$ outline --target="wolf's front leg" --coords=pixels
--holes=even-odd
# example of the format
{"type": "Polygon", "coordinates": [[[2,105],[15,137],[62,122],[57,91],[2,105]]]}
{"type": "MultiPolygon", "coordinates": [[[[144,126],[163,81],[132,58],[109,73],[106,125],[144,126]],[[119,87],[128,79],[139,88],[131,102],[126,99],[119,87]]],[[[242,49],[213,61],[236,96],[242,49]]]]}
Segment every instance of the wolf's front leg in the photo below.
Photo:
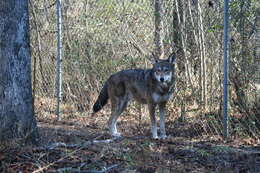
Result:
{"type": "Polygon", "coordinates": [[[157,139],[158,139],[157,128],[155,113],[155,106],[157,105],[153,104],[148,104],[149,113],[151,122],[151,128],[152,138],[157,139]]]}
{"type": "Polygon", "coordinates": [[[165,109],[166,103],[162,103],[159,105],[160,119],[160,135],[161,139],[166,139],[167,137],[165,127],[165,122],[166,108],[165,109]]]}

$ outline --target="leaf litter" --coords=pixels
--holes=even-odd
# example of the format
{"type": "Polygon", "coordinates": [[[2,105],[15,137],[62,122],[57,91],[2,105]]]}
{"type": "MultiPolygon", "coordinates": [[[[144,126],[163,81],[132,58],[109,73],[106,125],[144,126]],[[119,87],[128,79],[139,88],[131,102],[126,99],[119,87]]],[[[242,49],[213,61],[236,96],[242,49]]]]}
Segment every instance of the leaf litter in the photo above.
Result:
{"type": "Polygon", "coordinates": [[[78,173],[148,173],[209,172],[260,172],[260,151],[259,140],[255,140],[248,145],[245,140],[235,139],[228,141],[223,141],[220,136],[204,134],[197,129],[193,132],[189,130],[190,123],[178,123],[173,126],[171,120],[168,120],[166,124],[169,136],[166,140],[154,140],[150,138],[150,133],[149,120],[143,120],[140,122],[139,117],[135,115],[126,115],[121,118],[118,123],[119,129],[124,136],[119,138],[111,138],[106,127],[107,116],[99,114],[94,117],[86,116],[87,117],[79,116],[65,117],[62,121],[56,122],[55,115],[41,117],[37,116],[40,136],[40,144],[37,146],[23,146],[16,144],[0,147],[0,172],[12,173],[15,172],[27,173],[31,172],[35,173],[39,172],[78,173]]]}

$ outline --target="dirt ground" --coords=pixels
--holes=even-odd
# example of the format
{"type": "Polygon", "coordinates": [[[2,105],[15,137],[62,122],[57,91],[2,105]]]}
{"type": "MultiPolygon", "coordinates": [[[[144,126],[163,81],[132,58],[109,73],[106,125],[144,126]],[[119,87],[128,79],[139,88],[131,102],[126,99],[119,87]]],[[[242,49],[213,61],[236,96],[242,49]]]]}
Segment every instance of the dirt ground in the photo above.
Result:
{"type": "Polygon", "coordinates": [[[12,147],[8,146],[0,148],[0,172],[20,172],[24,173],[31,172],[39,172],[80,173],[156,173],[166,173],[191,172],[196,173],[211,172],[228,173],[234,172],[238,173],[251,172],[260,172],[260,150],[259,139],[241,138],[232,138],[228,141],[224,141],[220,136],[205,134],[198,128],[190,123],[186,122],[177,122],[167,121],[167,130],[169,137],[165,140],[154,140],[150,138],[150,131],[149,120],[143,119],[139,121],[137,116],[126,115],[119,119],[118,127],[124,137],[118,138],[110,138],[106,124],[108,117],[104,112],[94,116],[66,116],[62,121],[56,122],[54,116],[38,117],[38,123],[40,138],[39,146],[18,146],[12,147]]]}

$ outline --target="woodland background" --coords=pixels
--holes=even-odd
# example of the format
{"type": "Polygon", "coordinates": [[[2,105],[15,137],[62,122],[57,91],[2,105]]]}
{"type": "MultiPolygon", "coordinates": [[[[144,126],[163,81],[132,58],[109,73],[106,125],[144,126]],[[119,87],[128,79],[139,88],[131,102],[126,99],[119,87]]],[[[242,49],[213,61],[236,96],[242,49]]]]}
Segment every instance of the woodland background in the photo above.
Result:
{"type": "MultiPolygon", "coordinates": [[[[89,116],[92,106],[105,80],[113,73],[120,70],[130,68],[147,68],[151,67],[149,60],[153,51],[161,58],[165,58],[173,51],[177,51],[177,82],[173,100],[169,105],[169,111],[173,110],[177,111],[172,116],[198,123],[205,132],[221,135],[222,131],[223,55],[223,2],[219,0],[204,0],[200,1],[192,0],[187,1],[175,0],[163,1],[162,9],[155,9],[154,1],[144,0],[64,0],[62,5],[63,33],[63,101],[62,111],[63,116],[89,116]],[[159,37],[162,44],[159,54],[156,48],[157,43],[155,30],[159,30],[159,37]],[[161,23],[155,22],[156,13],[161,14],[161,23]]],[[[258,137],[260,127],[259,72],[259,2],[255,0],[244,1],[240,0],[231,0],[230,5],[230,92],[230,123],[232,135],[258,137]]],[[[55,70],[57,46],[56,35],[56,10],[55,1],[38,0],[40,1],[30,1],[31,44],[33,61],[33,87],[37,114],[40,116],[55,112],[55,70]],[[45,107],[46,113],[41,108],[45,103],[49,103],[45,107]]],[[[127,110],[136,114],[136,105],[127,110]]]]}
{"type": "MultiPolygon", "coordinates": [[[[30,37],[32,64],[32,81],[34,108],[37,124],[33,120],[34,130],[39,134],[38,145],[24,145],[28,137],[26,133],[24,138],[15,140],[11,143],[0,142],[0,172],[34,172],[64,172],[79,173],[88,172],[103,173],[107,172],[124,173],[215,172],[260,172],[260,112],[260,75],[259,71],[260,55],[260,0],[230,0],[230,27],[229,54],[230,59],[229,70],[229,132],[230,136],[227,140],[223,140],[223,115],[222,110],[223,94],[223,18],[224,13],[223,0],[89,0],[62,0],[62,24],[63,52],[62,71],[63,77],[62,90],[61,120],[57,122],[56,111],[56,77],[57,35],[56,0],[29,0],[30,18],[30,37]],[[109,135],[107,126],[110,110],[108,105],[96,116],[91,116],[93,104],[105,80],[113,73],[122,69],[135,68],[151,68],[150,58],[154,57],[165,58],[174,51],[177,55],[176,88],[173,99],[168,104],[168,114],[166,124],[166,130],[169,136],[166,140],[156,140],[150,139],[150,123],[145,106],[140,106],[134,102],[119,119],[118,128],[123,137],[115,139],[109,135]]],[[[17,20],[27,13],[18,13],[14,10],[8,13],[13,5],[22,4],[27,8],[27,1],[2,1],[8,8],[2,8],[1,14],[6,18],[15,16],[17,20]]],[[[28,131],[27,126],[23,129],[12,120],[8,114],[2,113],[3,120],[7,120],[14,127],[22,132],[28,131]]],[[[19,59],[18,55],[12,56],[2,56],[2,59],[19,59]]],[[[6,131],[13,133],[12,128],[1,128],[5,130],[0,133],[6,135],[6,131]]],[[[3,23],[6,28],[15,33],[8,23],[3,23]]],[[[20,78],[20,70],[15,78],[13,82],[20,78]]],[[[22,116],[21,112],[16,111],[17,117],[22,116]]],[[[32,118],[23,121],[26,125],[32,118]]],[[[10,100],[11,107],[16,108],[10,100]]],[[[14,38],[12,44],[17,45],[14,38]]],[[[8,92],[13,95],[18,93],[8,92]]]]}

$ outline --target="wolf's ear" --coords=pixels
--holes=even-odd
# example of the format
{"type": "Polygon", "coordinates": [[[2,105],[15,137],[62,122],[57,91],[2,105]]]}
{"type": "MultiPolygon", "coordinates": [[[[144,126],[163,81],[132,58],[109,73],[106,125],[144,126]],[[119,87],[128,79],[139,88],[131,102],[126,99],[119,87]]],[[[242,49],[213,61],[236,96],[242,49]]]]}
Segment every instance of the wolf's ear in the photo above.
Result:
{"type": "Polygon", "coordinates": [[[172,64],[176,64],[176,57],[175,53],[173,53],[168,57],[167,61],[172,64]]]}
{"type": "Polygon", "coordinates": [[[152,65],[153,65],[159,62],[159,59],[155,58],[151,58],[150,61],[152,65]]]}
{"type": "Polygon", "coordinates": [[[154,53],[152,51],[152,54],[150,56],[150,61],[153,66],[155,64],[161,61],[156,57],[154,53]]]}

